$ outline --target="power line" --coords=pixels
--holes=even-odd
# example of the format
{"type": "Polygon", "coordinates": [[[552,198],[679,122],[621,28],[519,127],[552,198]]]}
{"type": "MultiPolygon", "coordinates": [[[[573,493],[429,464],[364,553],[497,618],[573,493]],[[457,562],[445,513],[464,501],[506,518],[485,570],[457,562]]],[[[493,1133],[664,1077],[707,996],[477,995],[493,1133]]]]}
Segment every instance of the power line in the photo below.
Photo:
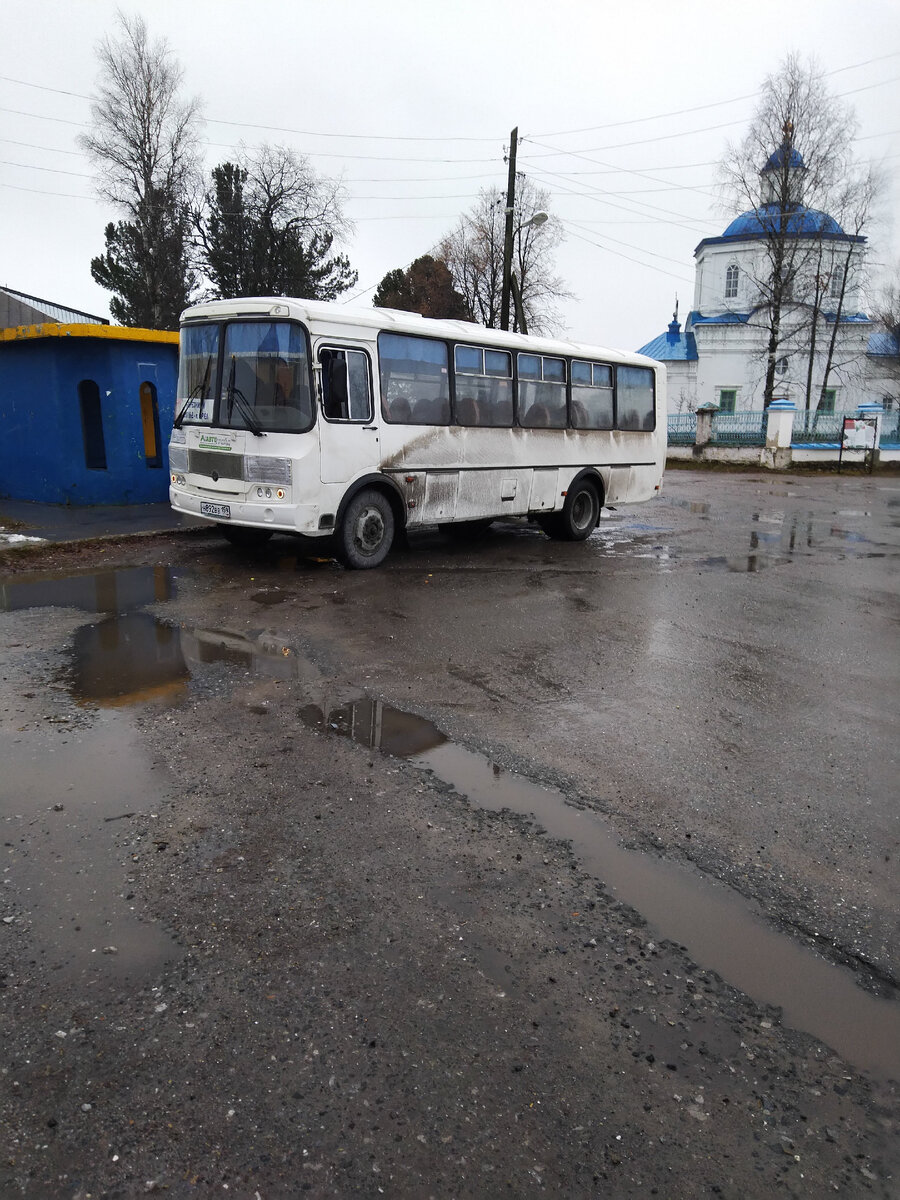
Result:
{"type": "MultiPolygon", "coordinates": [[[[683,115],[753,99],[761,93],[757,91],[724,100],[647,116],[571,130],[557,131],[534,135],[540,138],[547,138],[572,135],[631,125],[683,115]]],[[[827,76],[833,75],[897,57],[900,51],[898,51],[823,73],[827,76]]]]}
{"type": "MultiPolygon", "coordinates": [[[[694,218],[642,201],[633,201],[642,207],[664,214],[662,219],[665,223],[674,225],[687,229],[693,233],[697,233],[696,225],[702,226],[704,222],[698,218],[694,218]],[[684,224],[691,221],[693,224],[684,224]]],[[[589,199],[635,215],[635,209],[605,198],[602,194],[580,191],[571,188],[567,189],[571,194],[589,199]]],[[[536,167],[542,174],[551,176],[564,182],[572,182],[568,177],[558,172],[553,172],[546,168],[536,167]]]]}
{"type": "MultiPolygon", "coordinates": [[[[353,140],[419,142],[446,142],[457,141],[478,143],[497,144],[502,138],[464,135],[419,136],[325,132],[255,123],[233,121],[224,118],[208,117],[207,122],[237,128],[255,129],[306,137],[343,138],[353,140]]],[[[760,94],[759,90],[739,96],[686,108],[577,129],[538,134],[537,137],[566,136],[634,125],[722,107],[754,98],[760,94]]],[[[2,81],[91,102],[95,97],[11,77],[0,75],[2,81]]],[[[822,73],[829,76],[881,62],[900,56],[900,51],[890,53],[822,73]]],[[[868,84],[836,95],[841,96],[851,95],[895,82],[895,78],[868,84]]],[[[668,136],[687,136],[692,133],[712,131],[739,122],[734,121],[668,136]]],[[[601,147],[597,150],[611,149],[616,147],[601,147]]],[[[622,143],[627,146],[640,143],[622,143]]],[[[39,114],[20,114],[35,116],[39,114]]]]}
{"type": "MultiPolygon", "coordinates": [[[[627,168],[619,168],[620,173],[632,174],[640,178],[645,178],[652,182],[662,183],[676,190],[686,190],[695,191],[707,198],[716,198],[707,188],[697,188],[690,185],[679,184],[671,185],[665,180],[659,180],[645,171],[627,168]]],[[[566,153],[589,162],[596,162],[596,160],[589,159],[584,155],[574,151],[566,153]]],[[[534,145],[540,145],[547,149],[555,149],[544,143],[534,141],[534,145]]],[[[597,165],[607,168],[612,164],[604,163],[597,163],[597,165]]]]}
{"type": "Polygon", "coordinates": [[[573,231],[573,235],[578,239],[603,251],[641,266],[645,268],[689,284],[693,284],[694,280],[685,276],[678,275],[674,273],[647,263],[619,251],[614,250],[573,231]]]}
{"type": "Polygon", "coordinates": [[[54,173],[57,173],[89,179],[94,178],[93,174],[69,171],[57,168],[52,168],[13,162],[6,160],[0,160],[0,165],[9,166],[54,173]]]}

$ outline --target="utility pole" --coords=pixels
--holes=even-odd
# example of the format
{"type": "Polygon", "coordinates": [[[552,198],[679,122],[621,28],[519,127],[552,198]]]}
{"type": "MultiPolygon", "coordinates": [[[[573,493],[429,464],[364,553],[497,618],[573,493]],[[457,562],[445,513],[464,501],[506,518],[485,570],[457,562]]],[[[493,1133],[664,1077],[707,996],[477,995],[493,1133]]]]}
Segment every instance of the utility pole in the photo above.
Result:
{"type": "Polygon", "coordinates": [[[500,329],[508,332],[509,326],[512,258],[513,248],[516,175],[516,159],[518,131],[517,127],[511,131],[510,138],[508,183],[506,204],[502,283],[501,298],[501,316],[500,329]]]}

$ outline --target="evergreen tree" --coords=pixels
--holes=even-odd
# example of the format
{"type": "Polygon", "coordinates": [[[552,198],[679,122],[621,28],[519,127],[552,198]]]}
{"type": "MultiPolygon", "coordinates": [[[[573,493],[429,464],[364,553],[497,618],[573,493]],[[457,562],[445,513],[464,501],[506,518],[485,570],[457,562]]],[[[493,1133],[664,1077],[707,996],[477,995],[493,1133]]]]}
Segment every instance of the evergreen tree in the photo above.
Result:
{"type": "Polygon", "coordinates": [[[91,273],[96,282],[113,293],[109,308],[113,318],[124,325],[156,329],[178,329],[180,312],[188,306],[196,280],[189,263],[189,229],[185,212],[175,203],[151,189],[138,210],[135,220],[107,224],[105,231],[106,253],[91,260],[91,273]]]}
{"type": "Polygon", "coordinates": [[[375,306],[392,308],[415,312],[427,317],[449,319],[472,320],[472,315],[463,296],[455,289],[452,275],[446,263],[429,255],[424,255],[413,262],[405,271],[399,268],[387,273],[376,290],[373,300],[375,306]]]}
{"type": "Polygon", "coordinates": [[[345,255],[332,253],[336,237],[347,229],[341,210],[342,192],[337,184],[316,174],[305,159],[286,149],[263,146],[255,155],[237,163],[228,162],[215,166],[203,209],[194,215],[201,262],[216,298],[259,295],[284,295],[310,299],[333,300],[355,284],[358,276],[345,255]]]}

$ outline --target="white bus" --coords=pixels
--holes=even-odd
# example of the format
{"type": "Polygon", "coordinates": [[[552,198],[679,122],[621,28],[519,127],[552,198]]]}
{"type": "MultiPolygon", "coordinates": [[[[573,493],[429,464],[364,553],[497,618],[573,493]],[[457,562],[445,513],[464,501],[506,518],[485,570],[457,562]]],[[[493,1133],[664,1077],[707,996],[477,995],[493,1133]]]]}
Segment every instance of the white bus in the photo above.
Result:
{"type": "Polygon", "coordinates": [[[231,542],[250,545],[278,531],[334,540],[339,558],[352,568],[380,565],[399,531],[429,524],[467,531],[509,515],[534,520],[552,537],[582,541],[595,529],[603,504],[646,500],[659,490],[665,457],[667,425],[664,367],[649,358],[564,341],[506,333],[459,321],[430,320],[410,313],[374,308],[354,311],[334,304],[279,298],[224,300],[196,306],[183,313],[175,420],[169,450],[171,505],[178,512],[212,519],[231,542]]]}

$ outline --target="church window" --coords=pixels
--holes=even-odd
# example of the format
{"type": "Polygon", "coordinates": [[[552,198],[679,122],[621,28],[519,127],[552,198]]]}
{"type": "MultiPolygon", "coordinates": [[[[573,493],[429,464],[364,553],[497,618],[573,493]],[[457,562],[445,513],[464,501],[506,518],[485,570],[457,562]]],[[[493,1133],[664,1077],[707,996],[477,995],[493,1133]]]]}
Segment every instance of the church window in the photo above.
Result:
{"type": "Polygon", "coordinates": [[[719,401],[719,410],[723,413],[734,413],[736,408],[737,392],[737,388],[720,388],[718,397],[719,401]]]}
{"type": "Polygon", "coordinates": [[[821,398],[818,410],[821,413],[835,413],[836,389],[830,388],[826,388],[821,398]]]}
{"type": "Polygon", "coordinates": [[[839,299],[841,294],[842,277],[843,273],[840,269],[836,269],[831,275],[829,289],[829,297],[832,299],[839,299]]]}
{"type": "Polygon", "coordinates": [[[733,299],[737,298],[738,292],[739,270],[736,264],[732,264],[727,268],[725,280],[725,299],[733,299]]]}

